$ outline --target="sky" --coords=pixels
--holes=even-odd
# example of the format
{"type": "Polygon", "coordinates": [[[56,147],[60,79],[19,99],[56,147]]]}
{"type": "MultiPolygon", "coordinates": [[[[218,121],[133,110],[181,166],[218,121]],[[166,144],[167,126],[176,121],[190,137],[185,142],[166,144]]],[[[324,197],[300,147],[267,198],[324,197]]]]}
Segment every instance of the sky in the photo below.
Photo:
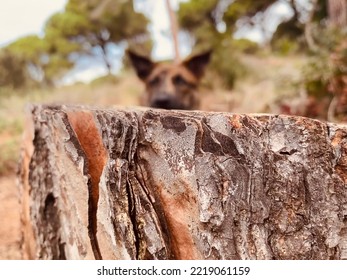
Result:
{"type": "MultiPolygon", "coordinates": [[[[20,37],[32,34],[43,35],[43,29],[46,21],[55,13],[63,10],[68,0],[0,0],[0,47],[4,46],[20,37]]],[[[155,60],[169,59],[173,57],[173,49],[172,44],[168,35],[169,25],[165,0],[136,0],[135,9],[140,10],[150,17],[152,22],[149,28],[152,33],[154,43],[154,47],[152,55],[155,60]]],[[[90,61],[81,61],[77,68],[72,71],[65,79],[64,83],[72,83],[77,80],[88,81],[97,76],[106,74],[106,70],[101,60],[91,64],[90,61]]],[[[288,8],[283,3],[273,7],[273,13],[277,15],[276,17],[269,15],[269,21],[267,25],[275,27],[278,19],[282,17],[288,17],[288,8]]],[[[252,40],[260,42],[263,40],[260,30],[245,28],[241,28],[236,35],[238,37],[246,37],[252,40]]],[[[190,50],[188,44],[180,44],[182,57],[188,55],[190,50]]],[[[187,0],[171,0],[172,8],[177,8],[179,2],[187,0]]],[[[119,63],[115,65],[116,69],[120,67],[119,63]]],[[[185,40],[181,36],[180,40],[185,40]]]]}
{"type": "Polygon", "coordinates": [[[44,24],[51,15],[60,10],[62,10],[67,1],[68,0],[0,0],[0,47],[18,38],[19,37],[31,34],[41,34],[44,24]]]}

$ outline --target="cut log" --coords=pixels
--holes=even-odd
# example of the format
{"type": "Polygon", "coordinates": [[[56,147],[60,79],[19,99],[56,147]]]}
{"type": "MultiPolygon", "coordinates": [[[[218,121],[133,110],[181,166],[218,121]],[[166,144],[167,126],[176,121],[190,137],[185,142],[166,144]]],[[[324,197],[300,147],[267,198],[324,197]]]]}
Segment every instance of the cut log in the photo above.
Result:
{"type": "Polygon", "coordinates": [[[32,106],[24,140],[20,173],[24,257],[31,259],[347,259],[347,130],[345,126],[326,123],[307,118],[281,115],[244,115],[228,113],[219,113],[131,109],[96,109],[84,107],[32,106]]]}

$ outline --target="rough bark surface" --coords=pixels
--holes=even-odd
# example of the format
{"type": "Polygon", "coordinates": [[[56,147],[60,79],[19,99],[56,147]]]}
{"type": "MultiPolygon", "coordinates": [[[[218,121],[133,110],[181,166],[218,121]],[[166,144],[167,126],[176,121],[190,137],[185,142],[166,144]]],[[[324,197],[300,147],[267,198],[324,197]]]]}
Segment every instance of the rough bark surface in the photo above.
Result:
{"type": "Polygon", "coordinates": [[[108,110],[79,107],[32,106],[23,147],[20,182],[22,195],[23,248],[26,258],[43,259],[347,259],[347,127],[301,117],[269,115],[242,115],[219,113],[126,109],[108,110]]]}

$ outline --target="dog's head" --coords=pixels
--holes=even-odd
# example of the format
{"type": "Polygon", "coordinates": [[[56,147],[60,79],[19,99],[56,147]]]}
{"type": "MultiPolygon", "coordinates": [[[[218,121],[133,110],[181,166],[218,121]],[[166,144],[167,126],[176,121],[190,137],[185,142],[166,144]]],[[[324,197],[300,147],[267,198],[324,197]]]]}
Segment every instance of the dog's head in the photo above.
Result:
{"type": "Polygon", "coordinates": [[[145,84],[146,89],[144,105],[156,108],[169,109],[181,109],[186,110],[197,109],[199,103],[199,99],[197,96],[197,89],[200,81],[203,76],[206,66],[210,59],[211,51],[190,57],[182,62],[178,64],[161,63],[155,62],[148,58],[137,54],[128,50],[128,54],[138,76],[145,84]]]}

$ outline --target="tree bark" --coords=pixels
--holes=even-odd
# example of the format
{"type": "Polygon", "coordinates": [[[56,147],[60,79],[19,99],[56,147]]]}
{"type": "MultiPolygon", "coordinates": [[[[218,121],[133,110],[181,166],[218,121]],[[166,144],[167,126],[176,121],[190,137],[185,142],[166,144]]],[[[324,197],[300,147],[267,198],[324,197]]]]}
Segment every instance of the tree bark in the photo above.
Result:
{"type": "Polygon", "coordinates": [[[330,124],[307,118],[281,115],[243,115],[228,113],[218,113],[129,109],[105,110],[81,107],[51,106],[33,106],[30,110],[24,141],[20,174],[24,258],[45,259],[347,259],[347,126],[330,124]]]}
{"type": "Polygon", "coordinates": [[[175,11],[173,10],[171,5],[170,0],[166,0],[166,5],[169,16],[170,22],[170,27],[172,40],[174,52],[174,61],[177,65],[178,64],[182,61],[181,60],[179,48],[178,29],[178,23],[175,11]]]}
{"type": "MultiPolygon", "coordinates": [[[[106,44],[106,42],[100,42],[100,46],[102,53],[104,62],[107,69],[108,76],[112,74],[111,69],[112,67],[107,55],[106,44]]],[[[102,39],[99,41],[103,41],[102,39]]]]}
{"type": "Polygon", "coordinates": [[[318,47],[315,42],[312,33],[312,28],[313,18],[317,8],[318,2],[317,0],[312,0],[311,3],[312,7],[310,11],[309,10],[308,18],[305,24],[304,35],[305,33],[305,39],[309,49],[313,52],[317,52],[318,51],[318,47]]]}
{"type": "Polygon", "coordinates": [[[328,4],[328,10],[329,22],[331,26],[338,28],[343,28],[347,26],[347,1],[345,0],[327,0],[328,4]]]}

